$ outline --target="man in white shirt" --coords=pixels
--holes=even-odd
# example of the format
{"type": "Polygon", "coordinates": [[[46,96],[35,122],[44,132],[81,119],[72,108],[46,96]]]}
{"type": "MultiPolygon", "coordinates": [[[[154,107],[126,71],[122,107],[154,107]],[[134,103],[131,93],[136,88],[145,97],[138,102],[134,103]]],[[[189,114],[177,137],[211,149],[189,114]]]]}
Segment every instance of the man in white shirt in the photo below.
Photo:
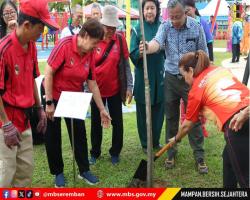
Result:
{"type": "Polygon", "coordinates": [[[102,12],[100,4],[96,3],[93,3],[92,7],[91,8],[91,18],[93,18],[99,21],[100,20],[102,16],[102,12]]]}
{"type": "Polygon", "coordinates": [[[82,7],[78,4],[73,8],[72,9],[72,20],[71,24],[70,24],[62,30],[60,38],[61,39],[67,36],[74,35],[78,33],[79,33],[80,29],[81,29],[81,25],[80,24],[83,16],[82,7]]]}

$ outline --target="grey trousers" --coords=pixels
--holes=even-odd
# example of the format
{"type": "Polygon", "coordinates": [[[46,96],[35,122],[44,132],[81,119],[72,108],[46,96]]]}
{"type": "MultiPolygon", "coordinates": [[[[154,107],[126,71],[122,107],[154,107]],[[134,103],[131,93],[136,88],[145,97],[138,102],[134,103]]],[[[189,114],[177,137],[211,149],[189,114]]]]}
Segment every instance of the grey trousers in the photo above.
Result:
{"type": "MultiPolygon", "coordinates": [[[[165,71],[165,79],[164,83],[165,89],[164,88],[165,98],[165,102],[166,124],[166,144],[168,140],[176,135],[179,127],[180,109],[180,99],[182,98],[186,107],[189,89],[189,86],[185,83],[184,79],[179,75],[172,75],[165,71]]],[[[201,123],[197,122],[188,135],[190,145],[193,150],[194,157],[196,161],[201,158],[204,159],[204,151],[203,146],[204,142],[204,138],[201,127],[201,123]]],[[[172,158],[176,155],[177,151],[177,147],[176,145],[166,153],[168,154],[168,158],[172,158]]]]}

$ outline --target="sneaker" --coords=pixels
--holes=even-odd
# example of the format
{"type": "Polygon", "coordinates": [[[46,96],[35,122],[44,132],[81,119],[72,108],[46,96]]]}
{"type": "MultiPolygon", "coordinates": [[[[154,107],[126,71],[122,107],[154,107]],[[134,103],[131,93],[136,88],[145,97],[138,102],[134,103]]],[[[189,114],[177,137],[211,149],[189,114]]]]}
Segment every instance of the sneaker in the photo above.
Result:
{"type": "Polygon", "coordinates": [[[166,169],[170,169],[174,168],[175,164],[175,159],[173,158],[167,158],[165,161],[165,167],[166,169]]]}
{"type": "Polygon", "coordinates": [[[60,188],[65,187],[65,180],[64,175],[65,174],[61,173],[55,176],[55,186],[56,188],[60,188]]]}
{"type": "Polygon", "coordinates": [[[118,164],[120,160],[119,161],[119,156],[111,156],[111,161],[113,165],[117,165],[118,164]]]}
{"type": "Polygon", "coordinates": [[[96,164],[96,158],[92,156],[91,157],[89,160],[89,164],[92,165],[96,164]]]}
{"type": "Polygon", "coordinates": [[[204,162],[203,158],[202,158],[198,159],[198,161],[196,162],[196,166],[199,173],[202,174],[207,174],[208,172],[208,168],[205,162],[204,162]]]}
{"type": "Polygon", "coordinates": [[[87,183],[91,185],[95,185],[95,184],[99,183],[99,179],[95,176],[89,171],[85,172],[84,172],[80,175],[78,175],[78,178],[81,179],[85,180],[86,182],[87,183]]]}

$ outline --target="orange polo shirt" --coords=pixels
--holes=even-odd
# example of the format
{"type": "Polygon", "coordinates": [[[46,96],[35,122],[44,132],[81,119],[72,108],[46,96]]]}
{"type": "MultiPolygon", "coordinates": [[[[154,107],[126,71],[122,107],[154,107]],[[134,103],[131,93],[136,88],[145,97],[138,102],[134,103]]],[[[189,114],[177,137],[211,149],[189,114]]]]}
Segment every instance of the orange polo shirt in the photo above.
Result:
{"type": "Polygon", "coordinates": [[[222,67],[218,67],[210,66],[194,79],[193,84],[188,96],[188,102],[186,115],[186,119],[194,122],[198,121],[199,113],[200,111],[206,118],[215,122],[220,131],[223,129],[223,125],[236,113],[241,109],[242,109],[249,105],[249,89],[244,85],[237,80],[230,71],[222,67]]]}

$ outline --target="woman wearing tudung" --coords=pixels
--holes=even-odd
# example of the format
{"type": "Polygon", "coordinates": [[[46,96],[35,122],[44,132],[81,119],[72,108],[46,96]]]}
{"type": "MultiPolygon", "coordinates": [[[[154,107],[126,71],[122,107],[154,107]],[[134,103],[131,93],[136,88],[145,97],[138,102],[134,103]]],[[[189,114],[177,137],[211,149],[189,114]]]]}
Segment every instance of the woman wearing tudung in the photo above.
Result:
{"type": "MultiPolygon", "coordinates": [[[[153,54],[147,55],[147,60],[148,74],[150,89],[152,126],[153,144],[153,148],[160,148],[160,143],[159,143],[161,131],[164,119],[164,56],[164,52],[161,51],[153,54]]],[[[139,44],[141,39],[140,24],[136,24],[138,25],[133,29],[131,38],[130,53],[130,57],[132,61],[135,66],[135,73],[134,94],[136,105],[137,125],[140,141],[144,152],[146,152],[147,145],[146,122],[146,115],[144,81],[143,59],[139,52],[139,44]]],[[[144,24],[145,40],[149,41],[155,36],[159,26],[160,26],[161,22],[159,18],[160,13],[159,2],[158,0],[143,0],[142,5],[144,24]]]]}

